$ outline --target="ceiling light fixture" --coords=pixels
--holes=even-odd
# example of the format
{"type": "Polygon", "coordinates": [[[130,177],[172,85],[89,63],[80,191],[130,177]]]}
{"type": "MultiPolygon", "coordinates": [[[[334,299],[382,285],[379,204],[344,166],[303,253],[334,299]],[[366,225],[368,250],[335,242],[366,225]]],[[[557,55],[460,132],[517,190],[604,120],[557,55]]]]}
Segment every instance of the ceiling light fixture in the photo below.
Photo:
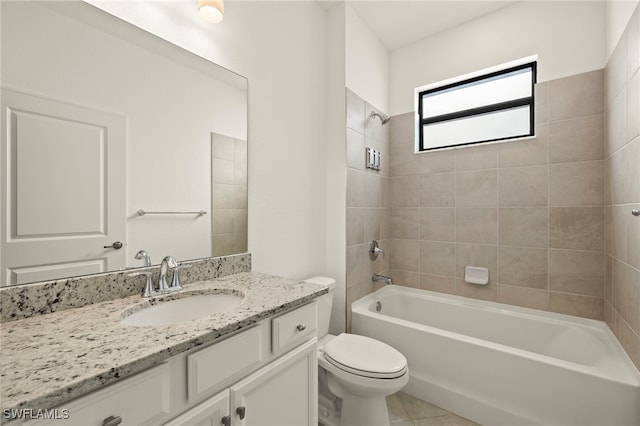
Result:
{"type": "Polygon", "coordinates": [[[213,23],[218,23],[223,20],[224,8],[224,0],[198,0],[198,6],[201,17],[207,21],[213,23]]]}

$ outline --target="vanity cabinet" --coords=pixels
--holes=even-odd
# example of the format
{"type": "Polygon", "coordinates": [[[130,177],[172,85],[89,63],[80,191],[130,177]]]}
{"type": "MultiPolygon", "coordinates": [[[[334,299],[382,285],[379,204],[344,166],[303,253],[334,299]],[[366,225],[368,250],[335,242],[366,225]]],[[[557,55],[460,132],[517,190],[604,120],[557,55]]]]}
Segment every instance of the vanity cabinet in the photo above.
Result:
{"type": "MultiPolygon", "coordinates": [[[[157,366],[58,407],[56,412],[68,412],[68,419],[40,419],[22,423],[29,426],[60,425],[68,426],[167,425],[287,426],[317,425],[317,368],[316,301],[274,317],[266,319],[249,328],[208,346],[177,355],[157,366]]],[[[18,420],[9,425],[21,424],[18,420]]]]}
{"type": "Polygon", "coordinates": [[[186,412],[169,422],[164,426],[220,425],[231,426],[286,426],[317,425],[317,354],[315,339],[293,350],[235,384],[186,412]]]}

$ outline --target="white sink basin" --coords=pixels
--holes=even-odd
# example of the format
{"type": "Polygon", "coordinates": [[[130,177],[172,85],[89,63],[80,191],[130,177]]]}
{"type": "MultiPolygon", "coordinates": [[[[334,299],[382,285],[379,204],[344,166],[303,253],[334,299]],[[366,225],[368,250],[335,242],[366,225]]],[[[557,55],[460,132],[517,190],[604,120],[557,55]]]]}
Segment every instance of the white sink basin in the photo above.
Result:
{"type": "Polygon", "coordinates": [[[145,308],[125,317],[120,320],[121,324],[129,326],[154,326],[167,325],[194,320],[214,314],[228,311],[236,307],[243,299],[242,297],[228,294],[208,294],[206,295],[195,295],[173,300],[160,302],[156,305],[145,308]]]}

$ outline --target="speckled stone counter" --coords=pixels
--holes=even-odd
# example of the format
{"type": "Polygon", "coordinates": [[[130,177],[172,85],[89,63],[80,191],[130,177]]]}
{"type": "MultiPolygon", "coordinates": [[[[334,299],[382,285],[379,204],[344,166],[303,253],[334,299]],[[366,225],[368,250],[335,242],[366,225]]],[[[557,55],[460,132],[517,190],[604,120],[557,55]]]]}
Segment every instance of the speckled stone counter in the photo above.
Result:
{"type": "Polygon", "coordinates": [[[1,360],[1,409],[22,408],[44,409],[56,407],[62,403],[160,363],[168,358],[197,346],[213,342],[217,339],[273,315],[303,304],[327,292],[325,287],[258,273],[244,272],[211,280],[187,284],[182,292],[146,299],[136,295],[0,324],[1,360]],[[155,303],[160,299],[183,297],[187,294],[218,292],[245,295],[243,301],[233,310],[188,322],[164,326],[131,327],[119,324],[124,311],[133,312],[132,306],[142,303],[155,303]]]}

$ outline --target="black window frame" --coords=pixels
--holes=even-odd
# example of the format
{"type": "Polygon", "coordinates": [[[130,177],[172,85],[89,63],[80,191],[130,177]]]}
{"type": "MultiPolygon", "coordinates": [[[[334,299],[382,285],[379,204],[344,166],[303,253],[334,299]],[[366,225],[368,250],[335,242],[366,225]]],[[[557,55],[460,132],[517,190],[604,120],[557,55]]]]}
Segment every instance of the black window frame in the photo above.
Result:
{"type": "Polygon", "coordinates": [[[532,61],[526,63],[495,71],[441,86],[425,90],[418,92],[418,147],[418,152],[422,152],[464,146],[535,136],[535,85],[537,81],[537,61],[532,61]],[[427,118],[423,118],[422,109],[424,95],[449,90],[449,89],[484,80],[486,80],[523,69],[531,69],[532,74],[531,85],[531,96],[503,102],[492,104],[482,106],[427,118]],[[425,125],[464,118],[478,116],[499,111],[503,111],[528,105],[530,108],[530,120],[529,133],[520,135],[447,145],[428,148],[424,148],[424,139],[423,130],[425,125]]]}

